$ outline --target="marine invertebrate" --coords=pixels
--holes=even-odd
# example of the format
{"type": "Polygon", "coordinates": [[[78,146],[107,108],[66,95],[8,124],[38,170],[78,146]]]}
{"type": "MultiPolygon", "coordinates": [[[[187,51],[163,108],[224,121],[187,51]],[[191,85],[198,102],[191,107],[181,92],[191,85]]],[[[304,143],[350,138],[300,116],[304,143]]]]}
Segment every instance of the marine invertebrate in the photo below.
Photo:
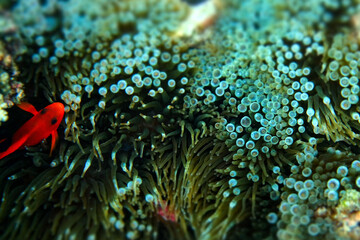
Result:
{"type": "Polygon", "coordinates": [[[18,68],[13,58],[20,52],[21,47],[14,44],[10,47],[11,46],[7,47],[11,41],[17,42],[16,34],[13,34],[14,30],[14,24],[8,14],[4,13],[0,20],[4,23],[0,27],[0,35],[8,37],[0,41],[0,124],[8,119],[6,109],[10,107],[15,103],[19,102],[24,96],[24,93],[22,87],[22,83],[16,81],[19,74],[18,68]]]}
{"type": "Polygon", "coordinates": [[[338,225],[334,227],[336,230],[338,236],[343,237],[347,237],[351,239],[357,239],[359,236],[359,211],[358,206],[359,192],[353,189],[349,189],[345,191],[345,192],[341,198],[340,198],[338,206],[337,206],[335,215],[332,217],[336,220],[334,221],[338,225]]]}
{"type": "Polygon", "coordinates": [[[0,223],[7,223],[7,229],[0,225],[4,238],[13,239],[23,236],[46,239],[56,237],[66,239],[111,239],[116,236],[122,239],[176,239],[179,234],[186,239],[230,239],[247,236],[257,239],[272,233],[270,237],[301,239],[305,236],[316,238],[326,236],[330,230],[342,232],[334,226],[340,221],[351,227],[352,219],[341,218],[341,205],[350,193],[356,195],[358,150],[353,145],[358,143],[357,90],[358,67],[355,63],[358,45],[347,31],[353,27],[350,21],[359,9],[356,2],[324,0],[304,2],[222,0],[221,7],[213,9],[215,1],[192,6],[183,1],[172,0],[110,1],[97,0],[89,4],[85,1],[32,1],[15,3],[12,13],[27,50],[19,56],[18,64],[22,69],[22,80],[27,86],[34,85],[31,96],[64,102],[66,113],[58,154],[51,158],[38,147],[29,150],[24,159],[16,154],[0,161],[0,192],[3,196],[0,214],[0,223]],[[213,11],[185,35],[184,29],[197,6],[210,6],[213,11]],[[340,73],[344,79],[329,80],[340,73]],[[346,48],[339,47],[341,40],[346,42],[346,48]],[[332,213],[333,209],[339,209],[338,216],[332,213]],[[266,227],[258,229],[260,223],[266,227]]]}
{"type": "Polygon", "coordinates": [[[356,212],[355,201],[352,206],[348,206],[350,194],[356,194],[358,173],[358,155],[349,152],[345,150],[331,148],[327,148],[327,152],[319,152],[314,149],[314,145],[308,145],[304,150],[304,154],[309,155],[304,159],[305,155],[300,155],[296,158],[304,163],[298,166],[294,165],[290,177],[285,179],[285,185],[284,192],[281,196],[282,201],[280,205],[280,219],[277,225],[281,230],[277,231],[279,239],[304,239],[308,237],[337,239],[345,234],[357,236],[356,229],[350,229],[346,227],[351,225],[350,221],[341,217],[342,211],[349,211],[350,207],[356,212]]]}
{"type": "Polygon", "coordinates": [[[308,119],[312,123],[315,133],[326,135],[327,139],[334,141],[348,141],[354,144],[354,140],[359,138],[359,132],[353,129],[359,129],[357,119],[358,114],[356,107],[358,103],[357,82],[357,74],[358,70],[354,59],[358,53],[357,44],[347,45],[351,42],[348,35],[339,34],[334,37],[334,40],[329,48],[323,56],[322,70],[324,73],[320,76],[323,82],[316,87],[317,95],[310,98],[309,103],[309,107],[307,111],[308,119]]]}

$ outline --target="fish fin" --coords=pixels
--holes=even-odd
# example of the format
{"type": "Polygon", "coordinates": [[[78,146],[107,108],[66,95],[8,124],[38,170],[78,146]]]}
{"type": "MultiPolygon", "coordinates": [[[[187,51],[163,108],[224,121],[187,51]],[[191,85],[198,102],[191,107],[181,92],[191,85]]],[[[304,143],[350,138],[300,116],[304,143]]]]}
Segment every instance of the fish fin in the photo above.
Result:
{"type": "Polygon", "coordinates": [[[58,140],[58,134],[56,130],[51,133],[52,138],[51,145],[50,156],[51,156],[54,149],[58,140]]]}
{"type": "Polygon", "coordinates": [[[19,139],[15,142],[12,143],[9,148],[5,151],[0,153],[0,159],[1,159],[8,155],[12,153],[23,146],[25,143],[27,139],[27,136],[23,136],[23,137],[19,139]]]}
{"type": "Polygon", "coordinates": [[[34,115],[35,115],[39,112],[35,109],[35,107],[29,103],[25,102],[23,102],[17,105],[17,106],[23,110],[31,113],[34,115]]]}

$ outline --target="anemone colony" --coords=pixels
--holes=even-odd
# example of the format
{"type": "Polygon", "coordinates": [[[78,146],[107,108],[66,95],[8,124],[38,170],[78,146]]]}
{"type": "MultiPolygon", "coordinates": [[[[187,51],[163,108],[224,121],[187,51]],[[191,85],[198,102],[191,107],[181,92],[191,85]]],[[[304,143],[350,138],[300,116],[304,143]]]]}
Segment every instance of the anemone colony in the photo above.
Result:
{"type": "Polygon", "coordinates": [[[52,157],[40,146],[15,153],[0,160],[0,239],[186,239],[212,240],[227,239],[360,239],[360,201],[360,152],[357,147],[360,142],[360,71],[360,2],[356,0],[311,0],[307,1],[257,0],[190,1],[170,0],[101,0],[91,1],[69,0],[19,0],[0,3],[2,15],[0,19],[0,121],[8,120],[4,108],[23,97],[23,83],[26,96],[64,102],[66,106],[65,122],[60,129],[62,134],[56,154],[52,157]]]}

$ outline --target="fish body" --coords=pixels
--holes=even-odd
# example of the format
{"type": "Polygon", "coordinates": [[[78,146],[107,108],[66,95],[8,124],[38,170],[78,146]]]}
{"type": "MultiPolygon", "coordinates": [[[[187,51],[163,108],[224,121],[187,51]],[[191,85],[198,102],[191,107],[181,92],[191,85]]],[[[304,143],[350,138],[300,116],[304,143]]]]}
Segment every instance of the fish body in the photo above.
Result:
{"type": "MultiPolygon", "coordinates": [[[[36,145],[51,135],[52,139],[50,154],[51,155],[56,143],[58,138],[57,129],[61,122],[63,118],[64,114],[64,104],[56,102],[49,105],[43,109],[39,111],[36,110],[34,106],[28,103],[22,103],[16,106],[22,109],[33,114],[34,116],[21,126],[13,135],[11,144],[7,150],[0,153],[0,159],[1,159],[17,150],[28,146],[32,146],[36,145]]],[[[0,143],[5,140],[5,139],[0,141],[0,143]]]]}

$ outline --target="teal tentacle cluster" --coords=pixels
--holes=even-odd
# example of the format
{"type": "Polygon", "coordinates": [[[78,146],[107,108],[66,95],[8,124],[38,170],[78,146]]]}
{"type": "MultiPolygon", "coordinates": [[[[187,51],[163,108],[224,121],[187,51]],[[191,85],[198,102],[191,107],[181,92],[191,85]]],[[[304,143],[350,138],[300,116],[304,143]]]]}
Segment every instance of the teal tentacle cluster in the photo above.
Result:
{"type": "Polygon", "coordinates": [[[305,1],[209,0],[194,4],[179,0],[67,1],[21,1],[6,6],[16,24],[17,40],[27,46],[25,51],[15,55],[21,73],[19,79],[24,82],[28,97],[64,102],[66,112],[57,154],[51,157],[39,146],[12,155],[0,160],[0,193],[2,197],[0,211],[0,238],[7,239],[180,239],[265,239],[317,239],[358,238],[357,216],[359,209],[358,197],[360,184],[359,135],[359,23],[360,1],[317,0],[305,1]]]}
{"type": "Polygon", "coordinates": [[[277,235],[279,239],[304,239],[308,238],[315,239],[325,238],[332,239],[337,239],[347,237],[350,239],[355,239],[359,237],[356,224],[357,220],[350,214],[358,211],[356,201],[352,203],[350,202],[358,193],[359,164],[358,155],[328,147],[327,152],[320,155],[310,143],[303,151],[303,155],[312,155],[304,160],[302,155],[298,155],[298,161],[304,163],[298,166],[296,164],[292,169],[292,174],[285,181],[284,191],[281,195],[282,200],[279,208],[280,212],[278,221],[271,221],[269,216],[269,222],[277,225],[279,229],[277,235]]]}

